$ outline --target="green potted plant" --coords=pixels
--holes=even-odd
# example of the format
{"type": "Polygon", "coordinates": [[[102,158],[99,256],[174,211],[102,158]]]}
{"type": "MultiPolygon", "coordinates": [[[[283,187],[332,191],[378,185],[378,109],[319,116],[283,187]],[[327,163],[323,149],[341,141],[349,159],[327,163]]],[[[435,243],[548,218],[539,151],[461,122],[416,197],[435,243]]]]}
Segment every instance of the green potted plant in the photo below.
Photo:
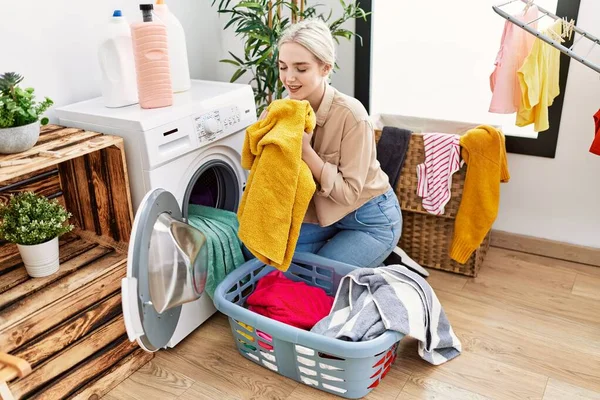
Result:
{"type": "Polygon", "coordinates": [[[11,195],[9,201],[0,203],[0,238],[16,244],[28,273],[32,277],[41,277],[50,275],[58,271],[59,265],[59,245],[58,240],[59,236],[72,230],[74,226],[67,223],[71,215],[56,199],[50,200],[44,196],[29,192],[22,192],[15,195],[11,195]]]}
{"type": "MultiPolygon", "coordinates": [[[[279,79],[278,56],[277,42],[284,29],[291,23],[307,18],[320,18],[328,24],[335,40],[339,43],[339,38],[351,39],[353,35],[362,41],[361,37],[353,32],[341,27],[346,21],[359,18],[366,19],[367,14],[359,5],[358,1],[339,0],[342,7],[342,14],[339,18],[331,20],[332,13],[330,9],[327,14],[318,12],[317,8],[320,4],[314,6],[308,5],[306,0],[264,0],[244,1],[220,0],[217,9],[219,13],[228,16],[229,20],[224,29],[234,27],[236,36],[239,36],[244,43],[244,56],[237,56],[229,52],[232,58],[219,61],[238,67],[229,81],[235,82],[247,72],[251,73],[253,77],[250,81],[254,88],[255,102],[259,115],[273,99],[279,99],[283,97],[284,88],[279,79]]],[[[212,0],[213,7],[217,0],[212,0]]]]}
{"type": "Polygon", "coordinates": [[[48,123],[48,118],[42,118],[40,122],[40,117],[49,107],[53,105],[53,101],[47,97],[41,102],[36,102],[33,88],[22,88],[18,86],[23,79],[23,77],[13,72],[8,72],[0,75],[0,153],[5,154],[19,153],[28,150],[33,147],[39,138],[40,126],[48,123]]]}

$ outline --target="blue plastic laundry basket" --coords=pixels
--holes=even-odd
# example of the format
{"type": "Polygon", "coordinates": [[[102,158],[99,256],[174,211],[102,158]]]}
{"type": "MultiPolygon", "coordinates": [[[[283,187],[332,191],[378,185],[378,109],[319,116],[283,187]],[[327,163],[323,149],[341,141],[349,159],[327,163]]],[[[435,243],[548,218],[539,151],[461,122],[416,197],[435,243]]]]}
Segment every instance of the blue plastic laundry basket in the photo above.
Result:
{"type": "MultiPolygon", "coordinates": [[[[275,269],[256,259],[252,259],[236,269],[217,287],[214,296],[214,302],[217,309],[228,316],[235,343],[241,355],[262,366],[294,380],[346,398],[361,398],[374,389],[386,375],[395,359],[398,342],[402,339],[403,335],[396,332],[388,331],[373,340],[362,342],[349,342],[317,334],[282,323],[253,312],[244,307],[246,299],[254,290],[258,281],[264,276],[275,269]]],[[[340,280],[356,267],[334,261],[308,253],[296,253],[291,266],[285,274],[289,278],[295,281],[303,281],[310,285],[324,289],[330,296],[335,296],[340,280]]]]}

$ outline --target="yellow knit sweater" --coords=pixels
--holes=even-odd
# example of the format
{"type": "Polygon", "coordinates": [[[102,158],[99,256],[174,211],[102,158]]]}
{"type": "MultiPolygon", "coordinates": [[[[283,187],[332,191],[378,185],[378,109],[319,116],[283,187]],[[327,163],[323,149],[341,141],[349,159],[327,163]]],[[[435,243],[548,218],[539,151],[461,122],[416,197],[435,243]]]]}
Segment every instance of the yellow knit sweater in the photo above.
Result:
{"type": "Polygon", "coordinates": [[[480,245],[496,219],[499,207],[500,187],[500,182],[508,182],[510,178],[507,162],[504,137],[501,132],[489,126],[482,125],[470,130],[460,138],[463,159],[468,166],[461,201],[455,222],[454,236],[450,251],[450,257],[463,265],[480,245]]]}
{"type": "Polygon", "coordinates": [[[266,117],[247,128],[241,159],[242,167],[250,170],[248,181],[238,211],[239,226],[238,236],[246,246],[258,259],[283,271],[288,269],[295,250],[303,219],[316,187],[311,171],[302,159],[302,141],[304,132],[313,132],[316,122],[316,117],[308,101],[285,99],[272,102],[267,109],[266,117]]]}

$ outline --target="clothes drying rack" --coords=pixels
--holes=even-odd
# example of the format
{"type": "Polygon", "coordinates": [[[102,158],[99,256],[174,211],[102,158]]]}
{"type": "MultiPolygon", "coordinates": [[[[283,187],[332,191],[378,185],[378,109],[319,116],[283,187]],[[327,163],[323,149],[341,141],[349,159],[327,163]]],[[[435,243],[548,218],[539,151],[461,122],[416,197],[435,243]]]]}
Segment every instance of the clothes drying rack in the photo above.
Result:
{"type": "Polygon", "coordinates": [[[509,4],[519,1],[529,6],[536,6],[539,11],[547,16],[557,20],[561,18],[534,3],[534,1],[528,0],[512,0],[502,4],[492,6],[495,12],[512,23],[516,25],[561,51],[561,52],[585,65],[600,74],[600,66],[589,60],[587,58],[594,48],[600,44],[600,39],[581,29],[576,26],[572,26],[574,31],[581,35],[573,44],[569,49],[538,30],[529,25],[538,19],[528,22],[520,21],[512,15],[501,9],[509,4]],[[575,46],[584,37],[593,42],[592,46],[585,57],[581,57],[573,51],[575,46]]]}

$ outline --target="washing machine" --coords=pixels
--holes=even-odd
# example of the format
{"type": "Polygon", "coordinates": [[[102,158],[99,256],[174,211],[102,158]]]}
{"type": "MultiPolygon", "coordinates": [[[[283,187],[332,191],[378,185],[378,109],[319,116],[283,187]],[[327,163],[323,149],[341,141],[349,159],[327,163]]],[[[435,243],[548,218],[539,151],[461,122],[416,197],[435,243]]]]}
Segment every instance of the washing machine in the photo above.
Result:
{"type": "Polygon", "coordinates": [[[58,108],[56,112],[60,124],[123,137],[127,162],[129,183],[135,216],[128,252],[127,276],[122,283],[123,312],[129,340],[135,340],[149,352],[176,345],[216,312],[212,300],[203,290],[207,267],[205,239],[202,232],[186,223],[188,206],[192,203],[236,212],[247,180],[247,172],[241,166],[241,154],[246,128],[257,120],[253,91],[249,85],[220,82],[193,80],[191,89],[185,92],[174,94],[173,106],[156,109],[142,109],[137,105],[120,108],[105,108],[100,97],[58,108]]]}

